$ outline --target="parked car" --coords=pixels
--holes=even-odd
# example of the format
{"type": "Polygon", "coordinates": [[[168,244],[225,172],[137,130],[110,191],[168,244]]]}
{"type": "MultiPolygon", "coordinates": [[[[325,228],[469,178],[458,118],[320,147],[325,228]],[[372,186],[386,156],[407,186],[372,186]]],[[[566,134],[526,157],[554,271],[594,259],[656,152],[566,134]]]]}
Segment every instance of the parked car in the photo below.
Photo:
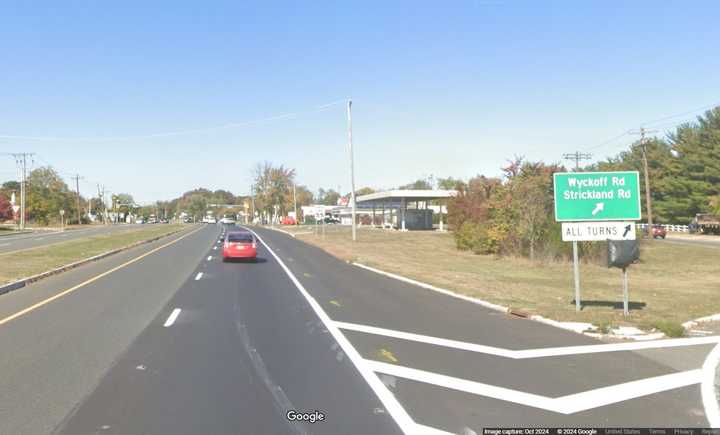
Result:
{"type": "Polygon", "coordinates": [[[296,223],[295,219],[293,217],[287,216],[288,217],[284,217],[281,222],[282,225],[295,225],[296,223]]]}
{"type": "Polygon", "coordinates": [[[665,239],[666,237],[666,228],[661,225],[654,225],[652,229],[652,234],[653,238],[660,238],[665,239]]]}
{"type": "Polygon", "coordinates": [[[248,231],[233,231],[227,233],[224,240],[223,249],[223,261],[227,261],[233,259],[244,259],[255,260],[257,253],[257,243],[253,234],[248,231]]]}
{"type": "Polygon", "coordinates": [[[339,224],[342,222],[338,219],[333,217],[326,217],[325,216],[324,221],[326,224],[339,224]]]}

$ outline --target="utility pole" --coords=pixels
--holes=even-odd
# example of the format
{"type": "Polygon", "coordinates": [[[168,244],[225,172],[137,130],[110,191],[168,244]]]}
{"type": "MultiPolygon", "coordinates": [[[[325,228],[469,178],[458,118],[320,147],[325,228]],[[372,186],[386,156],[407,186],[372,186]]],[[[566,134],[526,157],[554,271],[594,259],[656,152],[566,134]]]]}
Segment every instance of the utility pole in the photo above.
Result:
{"type": "Polygon", "coordinates": [[[354,161],[352,139],[352,114],[351,109],[352,105],[352,101],[348,100],[347,106],[348,126],[348,137],[350,157],[351,192],[352,212],[352,240],[355,241],[357,240],[356,229],[356,214],[355,191],[354,166],[354,161]]]}
{"type": "Polygon", "coordinates": [[[648,229],[652,228],[653,222],[652,208],[650,190],[650,184],[649,173],[645,140],[645,135],[648,133],[654,133],[658,130],[647,130],[641,127],[638,131],[630,132],[633,134],[640,134],[640,144],[643,162],[644,174],[646,205],[648,220],[648,229]]]}
{"type": "Polygon", "coordinates": [[[21,175],[21,182],[20,205],[20,230],[25,230],[26,218],[25,210],[26,208],[26,190],[27,168],[27,160],[32,157],[35,153],[12,153],[12,155],[15,159],[19,167],[21,175]]]}
{"type": "Polygon", "coordinates": [[[100,184],[97,184],[98,194],[98,196],[102,206],[103,219],[103,223],[107,226],[107,209],[105,201],[105,188],[106,187],[102,186],[102,190],[100,184]]]}
{"type": "Polygon", "coordinates": [[[562,155],[565,160],[570,160],[575,162],[575,172],[579,171],[580,167],[580,162],[583,160],[589,160],[592,158],[592,154],[588,153],[584,153],[577,151],[573,153],[566,153],[562,155]]]}
{"type": "Polygon", "coordinates": [[[81,201],[79,187],[79,181],[82,177],[81,178],[79,174],[74,175],[76,176],[70,177],[75,180],[76,187],[77,203],[77,222],[79,226],[81,223],[81,201]]]}

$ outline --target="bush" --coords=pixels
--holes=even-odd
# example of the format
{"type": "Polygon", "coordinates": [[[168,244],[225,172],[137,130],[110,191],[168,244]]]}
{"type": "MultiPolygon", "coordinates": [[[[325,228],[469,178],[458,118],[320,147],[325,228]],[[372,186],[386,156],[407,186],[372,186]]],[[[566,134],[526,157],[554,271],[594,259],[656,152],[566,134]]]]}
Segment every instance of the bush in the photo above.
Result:
{"type": "Polygon", "coordinates": [[[506,226],[502,225],[491,226],[489,225],[470,222],[464,222],[461,226],[454,234],[457,248],[461,250],[470,250],[477,254],[496,254],[500,252],[502,243],[507,234],[507,230],[506,226]]]}
{"type": "Polygon", "coordinates": [[[656,321],[652,323],[651,322],[650,326],[662,332],[669,337],[681,337],[685,335],[685,329],[680,323],[672,321],[656,321]]]}
{"type": "Polygon", "coordinates": [[[482,231],[479,224],[466,221],[453,233],[456,243],[456,247],[460,250],[473,250],[474,246],[480,243],[481,235],[482,231]]]}

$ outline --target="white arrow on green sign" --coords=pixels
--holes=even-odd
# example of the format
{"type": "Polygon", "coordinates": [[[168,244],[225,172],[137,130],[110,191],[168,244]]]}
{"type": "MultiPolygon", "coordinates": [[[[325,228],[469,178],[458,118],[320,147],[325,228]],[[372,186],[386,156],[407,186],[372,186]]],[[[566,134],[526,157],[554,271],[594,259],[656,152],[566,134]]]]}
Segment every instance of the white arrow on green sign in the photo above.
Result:
{"type": "Polygon", "coordinates": [[[641,220],[641,214],[639,180],[639,174],[636,170],[622,172],[590,172],[554,173],[555,220],[559,222],[580,221],[641,220]]]}

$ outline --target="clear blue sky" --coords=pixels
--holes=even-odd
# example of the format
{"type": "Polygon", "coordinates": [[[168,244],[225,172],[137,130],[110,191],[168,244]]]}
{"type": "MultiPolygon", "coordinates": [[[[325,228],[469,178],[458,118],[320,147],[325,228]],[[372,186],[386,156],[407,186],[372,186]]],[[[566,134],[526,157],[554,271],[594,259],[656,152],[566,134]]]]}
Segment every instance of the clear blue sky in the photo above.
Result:
{"type": "MultiPolygon", "coordinates": [[[[82,193],[91,194],[91,182],[102,182],[113,191],[129,192],[142,202],[171,198],[197,186],[247,193],[253,164],[266,160],[296,168],[300,182],[312,187],[349,188],[344,107],[339,104],[317,112],[317,106],[349,97],[353,99],[357,186],[393,187],[426,175],[468,177],[477,174],[497,175],[504,162],[513,155],[558,162],[564,152],[590,148],[641,123],[720,101],[720,57],[718,53],[720,5],[717,1],[547,2],[532,1],[420,2],[311,2],[298,3],[174,2],[4,2],[0,7],[0,135],[28,136],[24,138],[0,138],[0,152],[30,151],[38,154],[38,164],[50,163],[65,174],[78,172],[85,177],[82,193]],[[70,138],[143,136],[189,129],[202,130],[178,135],[93,141],[70,138]],[[293,117],[211,130],[203,128],[270,117],[295,112],[293,117]],[[63,139],[38,141],[37,136],[63,139]]],[[[599,159],[618,152],[633,138],[627,136],[593,151],[599,159]]],[[[0,156],[0,180],[16,177],[14,160],[0,156]]]]}

